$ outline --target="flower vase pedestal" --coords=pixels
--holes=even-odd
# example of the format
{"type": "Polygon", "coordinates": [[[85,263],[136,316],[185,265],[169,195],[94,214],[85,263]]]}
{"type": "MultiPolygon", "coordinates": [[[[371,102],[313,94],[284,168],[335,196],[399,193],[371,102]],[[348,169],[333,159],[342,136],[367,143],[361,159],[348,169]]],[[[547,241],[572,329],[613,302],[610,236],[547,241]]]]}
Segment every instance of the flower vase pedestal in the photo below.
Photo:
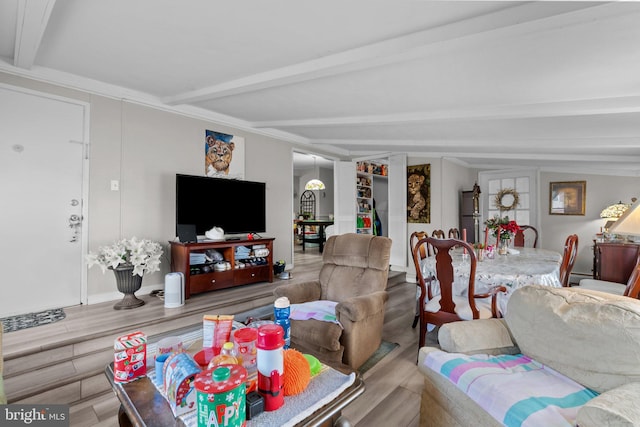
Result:
{"type": "Polygon", "coordinates": [[[138,275],[132,275],[133,267],[126,266],[124,267],[117,267],[112,269],[115,275],[117,287],[118,291],[124,294],[124,298],[112,307],[117,310],[130,309],[142,306],[146,303],[135,296],[135,292],[141,288],[142,282],[142,276],[138,275]]]}

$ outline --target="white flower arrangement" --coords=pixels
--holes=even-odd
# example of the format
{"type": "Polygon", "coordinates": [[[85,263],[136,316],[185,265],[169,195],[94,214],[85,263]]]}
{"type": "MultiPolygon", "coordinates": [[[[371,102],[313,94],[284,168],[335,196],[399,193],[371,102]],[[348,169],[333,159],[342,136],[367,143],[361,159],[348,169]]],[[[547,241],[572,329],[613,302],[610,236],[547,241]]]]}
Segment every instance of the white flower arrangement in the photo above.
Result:
{"type": "Polygon", "coordinates": [[[160,258],[163,252],[160,244],[149,240],[133,238],[129,239],[124,239],[109,246],[100,247],[98,253],[89,253],[86,259],[89,267],[98,264],[104,273],[108,269],[114,269],[118,267],[133,267],[133,275],[138,275],[142,277],[144,273],[152,273],[159,270],[160,258]]]}

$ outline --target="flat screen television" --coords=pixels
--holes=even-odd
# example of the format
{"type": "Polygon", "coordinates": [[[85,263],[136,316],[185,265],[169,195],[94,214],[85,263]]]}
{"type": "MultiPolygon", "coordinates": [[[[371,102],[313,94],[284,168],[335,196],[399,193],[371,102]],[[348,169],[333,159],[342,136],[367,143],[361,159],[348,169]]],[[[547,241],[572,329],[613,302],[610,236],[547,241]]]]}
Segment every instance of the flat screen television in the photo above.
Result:
{"type": "Polygon", "coordinates": [[[215,226],[223,229],[226,234],[257,233],[266,232],[266,214],[265,210],[266,196],[266,183],[240,180],[176,174],[176,236],[178,224],[195,224],[197,235],[203,235],[215,226]]]}

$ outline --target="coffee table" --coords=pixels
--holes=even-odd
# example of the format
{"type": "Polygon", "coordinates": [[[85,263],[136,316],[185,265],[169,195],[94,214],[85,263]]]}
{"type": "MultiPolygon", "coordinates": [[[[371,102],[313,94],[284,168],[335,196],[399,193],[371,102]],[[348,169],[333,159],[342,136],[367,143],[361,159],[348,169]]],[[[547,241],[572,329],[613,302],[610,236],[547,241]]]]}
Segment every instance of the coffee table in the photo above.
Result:
{"type": "MultiPolygon", "coordinates": [[[[128,383],[117,383],[113,381],[113,362],[105,366],[105,374],[121,404],[118,415],[120,426],[185,426],[181,419],[174,417],[168,402],[147,376],[128,383]]],[[[327,404],[317,410],[295,426],[318,426],[327,427],[332,426],[340,418],[342,409],[364,392],[364,383],[360,375],[356,374],[355,381],[339,395],[327,404]]]]}

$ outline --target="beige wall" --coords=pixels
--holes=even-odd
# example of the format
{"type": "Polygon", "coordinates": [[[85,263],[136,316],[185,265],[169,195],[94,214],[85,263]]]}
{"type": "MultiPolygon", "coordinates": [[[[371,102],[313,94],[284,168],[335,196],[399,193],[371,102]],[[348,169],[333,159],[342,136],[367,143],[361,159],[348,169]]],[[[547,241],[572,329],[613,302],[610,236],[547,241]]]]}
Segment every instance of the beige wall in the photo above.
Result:
{"type": "MultiPolygon", "coordinates": [[[[285,259],[289,265],[292,261],[291,215],[282,215],[283,211],[292,212],[292,163],[291,144],[264,136],[243,131],[209,121],[196,119],[125,101],[80,92],[0,73],[0,82],[28,88],[84,101],[90,103],[90,155],[88,215],[87,221],[89,250],[96,250],[101,246],[125,237],[149,238],[164,244],[166,255],[159,272],[144,277],[143,287],[162,287],[165,274],[171,270],[167,242],[175,238],[175,173],[204,175],[203,143],[205,130],[210,129],[245,137],[245,179],[266,182],[267,216],[267,230],[265,236],[274,237],[274,259],[285,259]],[[110,191],[110,180],[120,180],[120,192],[110,191]]],[[[122,296],[115,290],[113,277],[97,268],[88,269],[87,290],[89,303],[117,299],[122,296]]],[[[232,202],[234,195],[228,195],[228,200],[221,198],[220,207],[232,202]]]]}
{"type": "Polygon", "coordinates": [[[640,199],[640,177],[620,177],[596,175],[541,172],[539,190],[540,198],[539,202],[541,223],[541,235],[542,247],[562,252],[566,237],[571,234],[577,234],[579,238],[578,253],[572,276],[573,281],[579,280],[581,275],[592,276],[593,258],[592,240],[606,221],[599,217],[601,210],[610,205],[622,201],[630,204],[632,196],[640,199]],[[550,182],[560,182],[563,181],[586,181],[585,216],[565,215],[549,215],[549,200],[550,182]]]}
{"type": "MultiPolygon", "coordinates": [[[[245,137],[245,179],[266,182],[267,194],[267,236],[275,237],[274,259],[283,259],[290,265],[292,261],[291,215],[298,208],[293,206],[292,144],[286,142],[207,121],[168,112],[134,103],[100,96],[0,73],[1,82],[79,100],[90,103],[90,166],[88,235],[90,251],[117,239],[134,235],[166,243],[174,238],[175,192],[174,175],[178,173],[203,174],[203,134],[207,128],[245,137]],[[120,180],[121,190],[115,193],[109,189],[112,179],[120,180]]],[[[578,259],[573,272],[591,273],[591,239],[604,223],[599,217],[600,210],[609,204],[620,200],[628,202],[633,197],[640,197],[640,178],[633,178],[575,174],[541,173],[539,200],[543,247],[560,251],[568,234],[577,233],[580,239],[578,259]],[[586,216],[566,216],[548,215],[549,181],[587,180],[586,216]]],[[[442,158],[408,157],[407,165],[431,163],[431,224],[407,224],[407,236],[414,231],[458,227],[460,191],[472,189],[478,172],[442,158]]],[[[87,284],[90,303],[119,298],[114,288],[113,278],[94,268],[89,271],[87,284]]],[[[144,286],[161,286],[170,265],[168,255],[163,262],[161,271],[145,278],[144,286]]],[[[408,253],[407,264],[412,275],[413,267],[408,253]]]]}
{"type": "MultiPolygon", "coordinates": [[[[429,233],[436,229],[441,229],[446,232],[453,227],[460,228],[459,221],[460,191],[472,190],[477,178],[477,170],[468,168],[443,158],[408,157],[407,166],[426,164],[431,164],[431,222],[427,224],[417,223],[407,223],[407,236],[416,231],[425,231],[429,233]]],[[[407,277],[415,279],[415,271],[410,253],[407,246],[407,277]]]]}

